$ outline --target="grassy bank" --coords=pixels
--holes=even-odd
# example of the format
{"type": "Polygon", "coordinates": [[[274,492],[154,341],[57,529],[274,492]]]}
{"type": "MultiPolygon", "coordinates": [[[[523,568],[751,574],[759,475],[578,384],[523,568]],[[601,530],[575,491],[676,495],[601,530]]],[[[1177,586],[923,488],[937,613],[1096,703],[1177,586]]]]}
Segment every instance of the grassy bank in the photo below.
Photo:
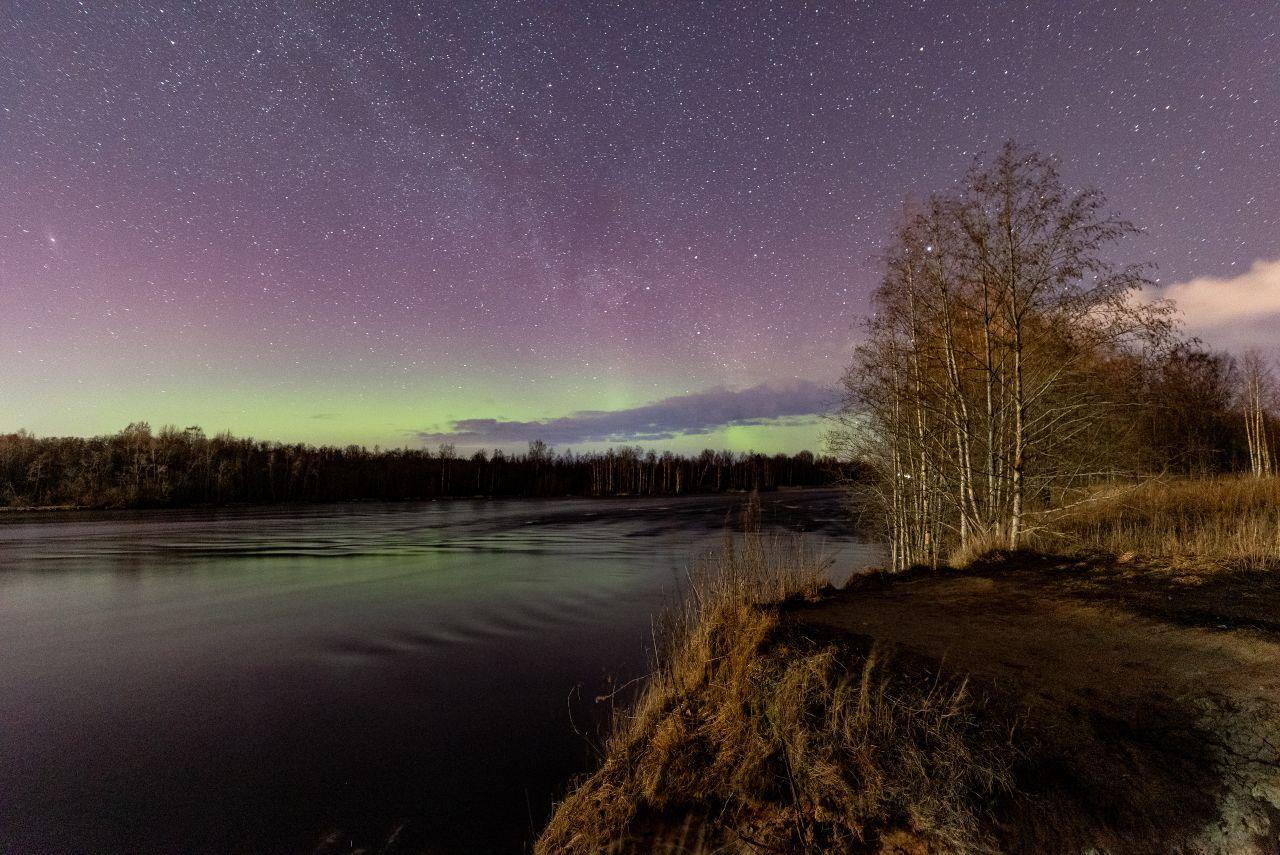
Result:
{"type": "Polygon", "coordinates": [[[599,769],[569,792],[538,842],[535,852],[840,852],[1129,851],[1270,852],[1279,843],[1280,749],[1273,740],[1280,727],[1280,612],[1280,480],[1223,479],[1113,486],[1043,524],[1035,536],[1042,553],[987,554],[966,567],[859,579],[838,592],[821,586],[825,565],[800,541],[776,541],[751,533],[696,569],[682,604],[662,623],[653,675],[633,705],[617,716],[599,769]]]}
{"type": "Polygon", "coordinates": [[[1280,478],[1222,477],[1209,479],[1156,480],[1103,487],[1065,512],[1048,514],[1036,539],[1037,546],[1045,552],[1068,552],[1093,549],[1119,557],[1138,556],[1169,559],[1172,563],[1254,569],[1280,568],[1280,478]]]}
{"type": "Polygon", "coordinates": [[[778,541],[750,533],[698,568],[683,603],[663,624],[653,675],[634,706],[617,718],[601,768],[568,795],[537,844],[538,853],[769,851],[872,851],[893,845],[904,851],[940,848],[950,851],[981,850],[984,838],[977,812],[988,796],[1009,786],[1013,751],[1007,733],[994,738],[976,725],[974,702],[964,679],[946,680],[904,661],[886,662],[883,652],[871,646],[820,642],[788,634],[779,619],[782,606],[819,598],[825,564],[800,541],[778,541]]]}

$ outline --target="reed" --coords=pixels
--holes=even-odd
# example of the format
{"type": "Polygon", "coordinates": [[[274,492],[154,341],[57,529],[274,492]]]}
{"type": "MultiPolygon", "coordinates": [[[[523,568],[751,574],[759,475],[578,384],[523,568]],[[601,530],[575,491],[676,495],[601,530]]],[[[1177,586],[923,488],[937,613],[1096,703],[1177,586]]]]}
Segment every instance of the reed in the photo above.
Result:
{"type": "Polygon", "coordinates": [[[1098,550],[1118,556],[1135,555],[1170,559],[1176,562],[1257,570],[1280,568],[1280,477],[1225,476],[1214,478],[1163,480],[1099,487],[1090,498],[1049,520],[1036,538],[1038,548],[1051,551],[1098,550]]]}

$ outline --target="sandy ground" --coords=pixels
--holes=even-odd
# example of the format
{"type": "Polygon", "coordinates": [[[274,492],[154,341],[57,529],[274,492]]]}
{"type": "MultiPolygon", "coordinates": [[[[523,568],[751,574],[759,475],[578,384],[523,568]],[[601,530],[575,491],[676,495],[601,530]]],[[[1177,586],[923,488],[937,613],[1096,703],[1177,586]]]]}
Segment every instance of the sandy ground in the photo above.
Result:
{"type": "Polygon", "coordinates": [[[1011,851],[1280,853],[1280,575],[1163,568],[1026,556],[968,570],[861,578],[819,604],[791,609],[786,620],[795,630],[818,637],[846,637],[947,672],[969,675],[975,694],[990,712],[991,727],[1008,727],[1019,753],[1018,794],[992,813],[996,837],[1011,851]]]}

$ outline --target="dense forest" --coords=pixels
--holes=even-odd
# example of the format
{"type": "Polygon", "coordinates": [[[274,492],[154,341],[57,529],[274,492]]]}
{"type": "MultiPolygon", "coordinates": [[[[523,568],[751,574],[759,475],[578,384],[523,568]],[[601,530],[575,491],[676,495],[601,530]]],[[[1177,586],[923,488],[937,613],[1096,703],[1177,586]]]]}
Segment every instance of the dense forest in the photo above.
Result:
{"type": "Polygon", "coordinates": [[[817,486],[832,483],[840,474],[835,461],[804,452],[792,456],[706,451],[693,458],[626,447],[592,454],[556,453],[541,442],[531,443],[526,453],[506,454],[499,449],[460,457],[449,444],[434,450],[417,449],[369,450],[360,446],[328,447],[257,441],[224,433],[209,438],[199,427],[153,429],[141,421],[114,435],[90,438],[36,437],[24,431],[0,436],[0,506],[152,507],[239,503],[329,502],[363,500],[399,500],[478,496],[515,497],[663,495],[817,486]]]}

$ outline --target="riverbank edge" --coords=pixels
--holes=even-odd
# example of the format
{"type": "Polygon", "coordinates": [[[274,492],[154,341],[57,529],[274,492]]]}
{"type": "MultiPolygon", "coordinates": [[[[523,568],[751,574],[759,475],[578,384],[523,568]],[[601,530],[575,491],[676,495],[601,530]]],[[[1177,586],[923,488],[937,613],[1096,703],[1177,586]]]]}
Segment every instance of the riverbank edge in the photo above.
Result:
{"type": "Polygon", "coordinates": [[[728,539],[723,553],[697,568],[675,617],[660,623],[654,671],[632,705],[616,716],[598,770],[574,784],[534,846],[534,853],[583,853],[812,851],[885,852],[969,851],[984,848],[979,803],[1010,787],[1015,754],[1008,733],[981,727],[966,678],[943,675],[924,661],[882,661],[883,651],[854,639],[816,639],[794,631],[786,612],[825,601],[836,590],[822,581],[829,567],[801,538],[783,541],[747,530],[741,542],[728,539]]]}
{"type": "MultiPolygon", "coordinates": [[[[1063,841],[1097,846],[1117,843],[1106,804],[1092,805],[1087,791],[1046,813],[1025,787],[1039,775],[1021,745],[1022,711],[1015,696],[930,659],[883,650],[870,638],[800,632],[791,616],[841,597],[912,581],[998,575],[1030,592],[1043,582],[1080,581],[1083,600],[1102,601],[1194,631],[1274,632],[1274,628],[1232,613],[1231,601],[1262,578],[1275,590],[1275,577],[1249,570],[1236,577],[1214,562],[1193,565],[1110,555],[1055,556],[1032,552],[988,554],[968,568],[917,569],[905,574],[866,573],[856,576],[841,590],[817,585],[807,558],[774,554],[745,569],[731,550],[714,572],[742,575],[783,571],[800,584],[766,597],[746,584],[719,591],[704,582],[660,654],[654,677],[603,747],[601,767],[570,789],[535,846],[535,853],[829,851],[903,853],[1003,851],[1033,841],[1044,851],[1081,851],[1063,841]],[[1203,581],[1221,601],[1220,608],[1182,610],[1172,596],[1143,589],[1153,572],[1166,583],[1198,592],[1203,581]]],[[[1280,844],[1280,806],[1242,808],[1212,799],[1195,808],[1206,817],[1230,814],[1230,847],[1214,849],[1200,827],[1182,828],[1178,804],[1159,803],[1160,793],[1145,793],[1139,776],[1135,801],[1151,810],[1133,840],[1204,847],[1195,851],[1253,851],[1280,844]]],[[[1158,748],[1202,777],[1222,761],[1197,754],[1196,743],[1222,735],[1211,732],[1158,748]]],[[[1119,734],[1103,750],[1142,757],[1149,735],[1119,734]]],[[[1071,744],[1050,746],[1053,757],[1070,756],[1071,744]]],[[[1173,731],[1197,734],[1194,723],[1180,722],[1173,731]]]]}

